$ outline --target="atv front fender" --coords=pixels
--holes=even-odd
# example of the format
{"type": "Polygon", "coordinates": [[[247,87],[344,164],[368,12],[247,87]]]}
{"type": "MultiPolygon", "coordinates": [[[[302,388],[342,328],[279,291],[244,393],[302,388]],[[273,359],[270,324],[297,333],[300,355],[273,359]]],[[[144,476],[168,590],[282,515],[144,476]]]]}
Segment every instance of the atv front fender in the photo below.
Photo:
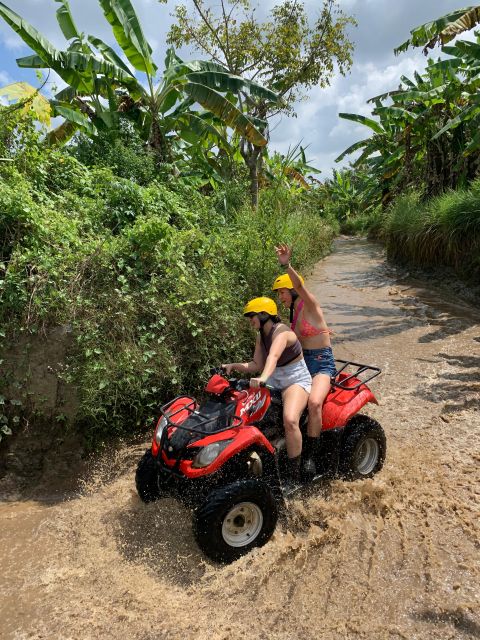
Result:
{"type": "Polygon", "coordinates": [[[230,459],[241,452],[253,447],[266,449],[270,454],[274,454],[274,448],[258,428],[251,426],[246,427],[241,427],[221,434],[221,438],[213,435],[196,442],[194,447],[204,446],[227,439],[232,438],[232,441],[209,466],[198,468],[194,468],[192,460],[182,460],[180,467],[180,471],[187,477],[192,479],[212,474],[223,466],[230,459]]]}

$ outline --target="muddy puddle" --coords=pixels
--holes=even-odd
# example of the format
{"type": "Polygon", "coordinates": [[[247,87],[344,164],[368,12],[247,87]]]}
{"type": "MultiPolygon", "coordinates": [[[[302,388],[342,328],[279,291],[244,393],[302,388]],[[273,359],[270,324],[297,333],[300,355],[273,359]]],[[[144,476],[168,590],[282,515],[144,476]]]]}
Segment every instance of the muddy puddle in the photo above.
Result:
{"type": "Polygon", "coordinates": [[[133,473],[143,446],[124,446],[112,458],[105,457],[85,479],[80,493],[54,493],[49,485],[13,497],[6,495],[0,505],[0,637],[5,640],[123,638],[143,640],[220,639],[308,640],[381,639],[436,640],[480,638],[479,548],[480,474],[480,311],[420,281],[410,282],[385,264],[381,248],[361,240],[340,238],[334,253],[318,265],[307,281],[321,301],[334,332],[335,356],[380,366],[384,373],[371,384],[381,403],[367,412],[382,423],[388,438],[387,460],[383,472],[369,481],[348,483],[337,481],[290,503],[291,528],[277,530],[271,543],[225,568],[213,564],[202,556],[193,542],[189,513],[170,500],[144,506],[134,492],[133,473]]]}

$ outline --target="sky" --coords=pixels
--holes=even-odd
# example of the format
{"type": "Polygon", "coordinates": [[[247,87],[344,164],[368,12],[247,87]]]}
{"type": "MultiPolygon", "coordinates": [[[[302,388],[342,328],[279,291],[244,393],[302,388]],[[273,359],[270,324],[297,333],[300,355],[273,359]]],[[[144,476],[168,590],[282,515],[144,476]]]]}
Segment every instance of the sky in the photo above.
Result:
{"type": "MultiPolygon", "coordinates": [[[[337,113],[346,112],[371,115],[371,107],[366,101],[370,98],[397,87],[402,74],[411,77],[415,70],[421,73],[426,65],[426,59],[420,49],[410,49],[396,57],[392,50],[407,39],[412,28],[467,5],[463,0],[339,0],[339,5],[344,12],[356,18],[359,26],[349,29],[349,36],[355,45],[352,68],[346,77],[336,74],[327,88],[314,87],[308,93],[308,97],[296,105],[296,117],[283,117],[272,122],[270,148],[285,153],[299,142],[306,147],[307,160],[322,171],[321,179],[330,177],[333,170],[341,167],[333,161],[339,154],[356,141],[368,137],[370,130],[353,122],[340,119],[337,113]]],[[[171,14],[177,1],[169,0],[167,4],[161,4],[156,0],[132,0],[143,27],[144,32],[153,49],[154,58],[162,69],[166,46],[165,41],[167,32],[172,21],[171,14]]],[[[3,0],[5,4],[33,25],[58,48],[65,49],[65,40],[56,21],[55,12],[58,6],[53,0],[3,0]]],[[[38,83],[32,71],[18,68],[14,59],[30,54],[30,50],[10,27],[0,17],[0,86],[23,79],[38,87],[38,83]]],[[[70,0],[70,6],[79,30],[101,38],[111,45],[116,45],[112,32],[102,13],[98,0],[70,0]]],[[[319,0],[305,0],[306,11],[314,18],[321,5],[319,0]]],[[[179,50],[180,55],[186,60],[202,56],[189,50],[179,50]]],[[[261,11],[265,12],[275,4],[275,0],[261,0],[261,11]]],[[[55,77],[45,91],[52,91],[55,77]]],[[[206,2],[214,6],[216,0],[206,2]]],[[[433,55],[438,56],[438,48],[433,55]]]]}

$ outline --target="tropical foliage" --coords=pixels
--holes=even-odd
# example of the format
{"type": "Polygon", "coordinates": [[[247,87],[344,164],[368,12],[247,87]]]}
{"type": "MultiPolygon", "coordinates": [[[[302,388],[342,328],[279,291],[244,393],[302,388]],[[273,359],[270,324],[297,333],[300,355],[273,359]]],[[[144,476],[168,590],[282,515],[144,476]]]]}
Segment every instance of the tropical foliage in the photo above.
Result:
{"type": "MultiPolygon", "coordinates": [[[[34,125],[24,133],[22,148],[2,146],[0,152],[13,158],[13,163],[0,164],[0,322],[7,344],[0,339],[0,348],[32,333],[45,334],[58,325],[68,326],[72,339],[68,362],[58,365],[57,375],[75,386],[81,403],[77,416],[90,443],[121,433],[131,433],[149,420],[163,398],[185,389],[194,390],[203,382],[210,366],[250,353],[253,340],[240,314],[246,299],[268,292],[278,269],[273,247],[280,237],[295,242],[297,264],[304,269],[328,250],[335,230],[315,215],[316,199],[312,192],[292,193],[287,184],[276,184],[265,188],[257,214],[253,216],[242,176],[224,190],[205,195],[184,183],[140,174],[140,182],[117,175],[109,166],[84,165],[65,148],[60,150],[44,148],[34,125]]],[[[3,366],[0,387],[19,382],[14,401],[28,404],[24,382],[3,366]]],[[[28,416],[5,399],[7,411],[0,411],[6,432],[28,416]]],[[[135,149],[136,140],[124,135],[122,153],[116,145],[117,162],[132,162],[125,149],[135,149]]]]}
{"type": "MultiPolygon", "coordinates": [[[[260,80],[264,86],[273,91],[282,99],[280,104],[267,100],[260,94],[245,95],[241,88],[237,91],[238,102],[251,120],[264,122],[278,112],[292,112],[294,103],[312,86],[327,87],[335,70],[345,75],[351,65],[353,46],[347,35],[347,28],[356,22],[340,10],[336,0],[324,0],[315,20],[310,20],[304,4],[296,0],[283,0],[274,6],[267,20],[261,22],[256,18],[255,9],[249,0],[220,0],[219,6],[213,7],[202,0],[193,0],[191,6],[178,5],[175,10],[176,23],[170,28],[169,41],[176,46],[189,45],[219,64],[224,65],[230,73],[260,80]]],[[[249,172],[252,204],[256,205],[258,196],[258,180],[262,170],[264,147],[241,134],[238,139],[239,148],[249,172]]]]}
{"type": "Polygon", "coordinates": [[[266,124],[258,119],[254,120],[244,113],[234,97],[240,93],[247,99],[260,98],[267,104],[274,104],[279,100],[274,92],[229,72],[226,67],[214,62],[204,61],[183,62],[171,48],[167,53],[163,75],[158,79],[158,69],[130,0],[98,0],[119,46],[128,60],[128,64],[109,46],[99,38],[78,32],[67,0],[61,0],[56,18],[68,43],[66,50],[58,50],[30,24],[1,2],[0,15],[36,53],[18,60],[19,66],[38,69],[47,68],[56,72],[66,85],[51,102],[54,114],[65,117],[65,122],[49,134],[50,143],[63,142],[79,129],[92,137],[101,132],[118,130],[122,120],[128,120],[154,151],[159,163],[171,163],[176,157],[188,158],[189,154],[203,155],[208,168],[208,149],[215,147],[231,151],[226,135],[228,128],[260,148],[267,143],[264,132],[266,124]]]}
{"type": "MultiPolygon", "coordinates": [[[[417,188],[426,196],[436,195],[446,190],[466,185],[477,176],[480,158],[480,101],[478,92],[480,75],[480,37],[475,41],[457,40],[453,46],[444,46],[442,50],[446,57],[435,61],[430,60],[423,74],[415,73],[412,79],[402,75],[399,87],[369,100],[373,104],[372,117],[342,112],[339,117],[367,126],[373,135],[352,145],[338,157],[337,162],[355,152],[362,152],[352,165],[360,170],[370,187],[363,189],[366,196],[365,204],[372,204],[372,194],[376,203],[388,204],[395,194],[411,187],[417,188]]],[[[449,25],[449,33],[460,32],[462,25],[469,25],[475,12],[469,8],[469,22],[457,12],[412,31],[412,38],[407,44],[433,44],[436,36],[445,39],[444,28],[449,25]]]]}
{"type": "Polygon", "coordinates": [[[342,112],[339,117],[368,127],[370,135],[352,145],[338,157],[337,162],[356,152],[357,157],[349,168],[334,172],[333,179],[324,183],[326,209],[340,220],[343,231],[369,233],[385,240],[389,256],[412,263],[433,266],[442,264],[453,267],[464,277],[478,278],[480,247],[479,241],[480,221],[477,204],[480,163],[480,34],[475,41],[456,39],[453,45],[445,44],[480,21],[479,6],[459,10],[412,30],[410,39],[399,47],[396,52],[404,51],[410,46],[423,46],[425,53],[437,44],[442,44],[443,57],[435,61],[429,60],[423,73],[416,72],[412,78],[401,76],[398,87],[368,101],[373,105],[371,116],[342,112]]]}

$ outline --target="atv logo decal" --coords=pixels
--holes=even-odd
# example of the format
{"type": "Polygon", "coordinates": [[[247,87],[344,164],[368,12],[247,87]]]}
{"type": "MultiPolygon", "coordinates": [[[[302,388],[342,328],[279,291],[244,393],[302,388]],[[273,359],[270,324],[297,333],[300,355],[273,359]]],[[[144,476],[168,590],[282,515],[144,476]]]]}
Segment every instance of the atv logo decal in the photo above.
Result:
{"type": "Polygon", "coordinates": [[[248,399],[240,411],[240,417],[247,413],[251,414],[258,410],[264,405],[266,400],[266,396],[262,396],[262,392],[260,391],[254,395],[249,398],[248,399]]]}
{"type": "Polygon", "coordinates": [[[252,406],[249,412],[250,414],[251,415],[255,413],[261,409],[264,405],[266,401],[266,396],[265,396],[259,400],[254,406],[252,406]]]}

